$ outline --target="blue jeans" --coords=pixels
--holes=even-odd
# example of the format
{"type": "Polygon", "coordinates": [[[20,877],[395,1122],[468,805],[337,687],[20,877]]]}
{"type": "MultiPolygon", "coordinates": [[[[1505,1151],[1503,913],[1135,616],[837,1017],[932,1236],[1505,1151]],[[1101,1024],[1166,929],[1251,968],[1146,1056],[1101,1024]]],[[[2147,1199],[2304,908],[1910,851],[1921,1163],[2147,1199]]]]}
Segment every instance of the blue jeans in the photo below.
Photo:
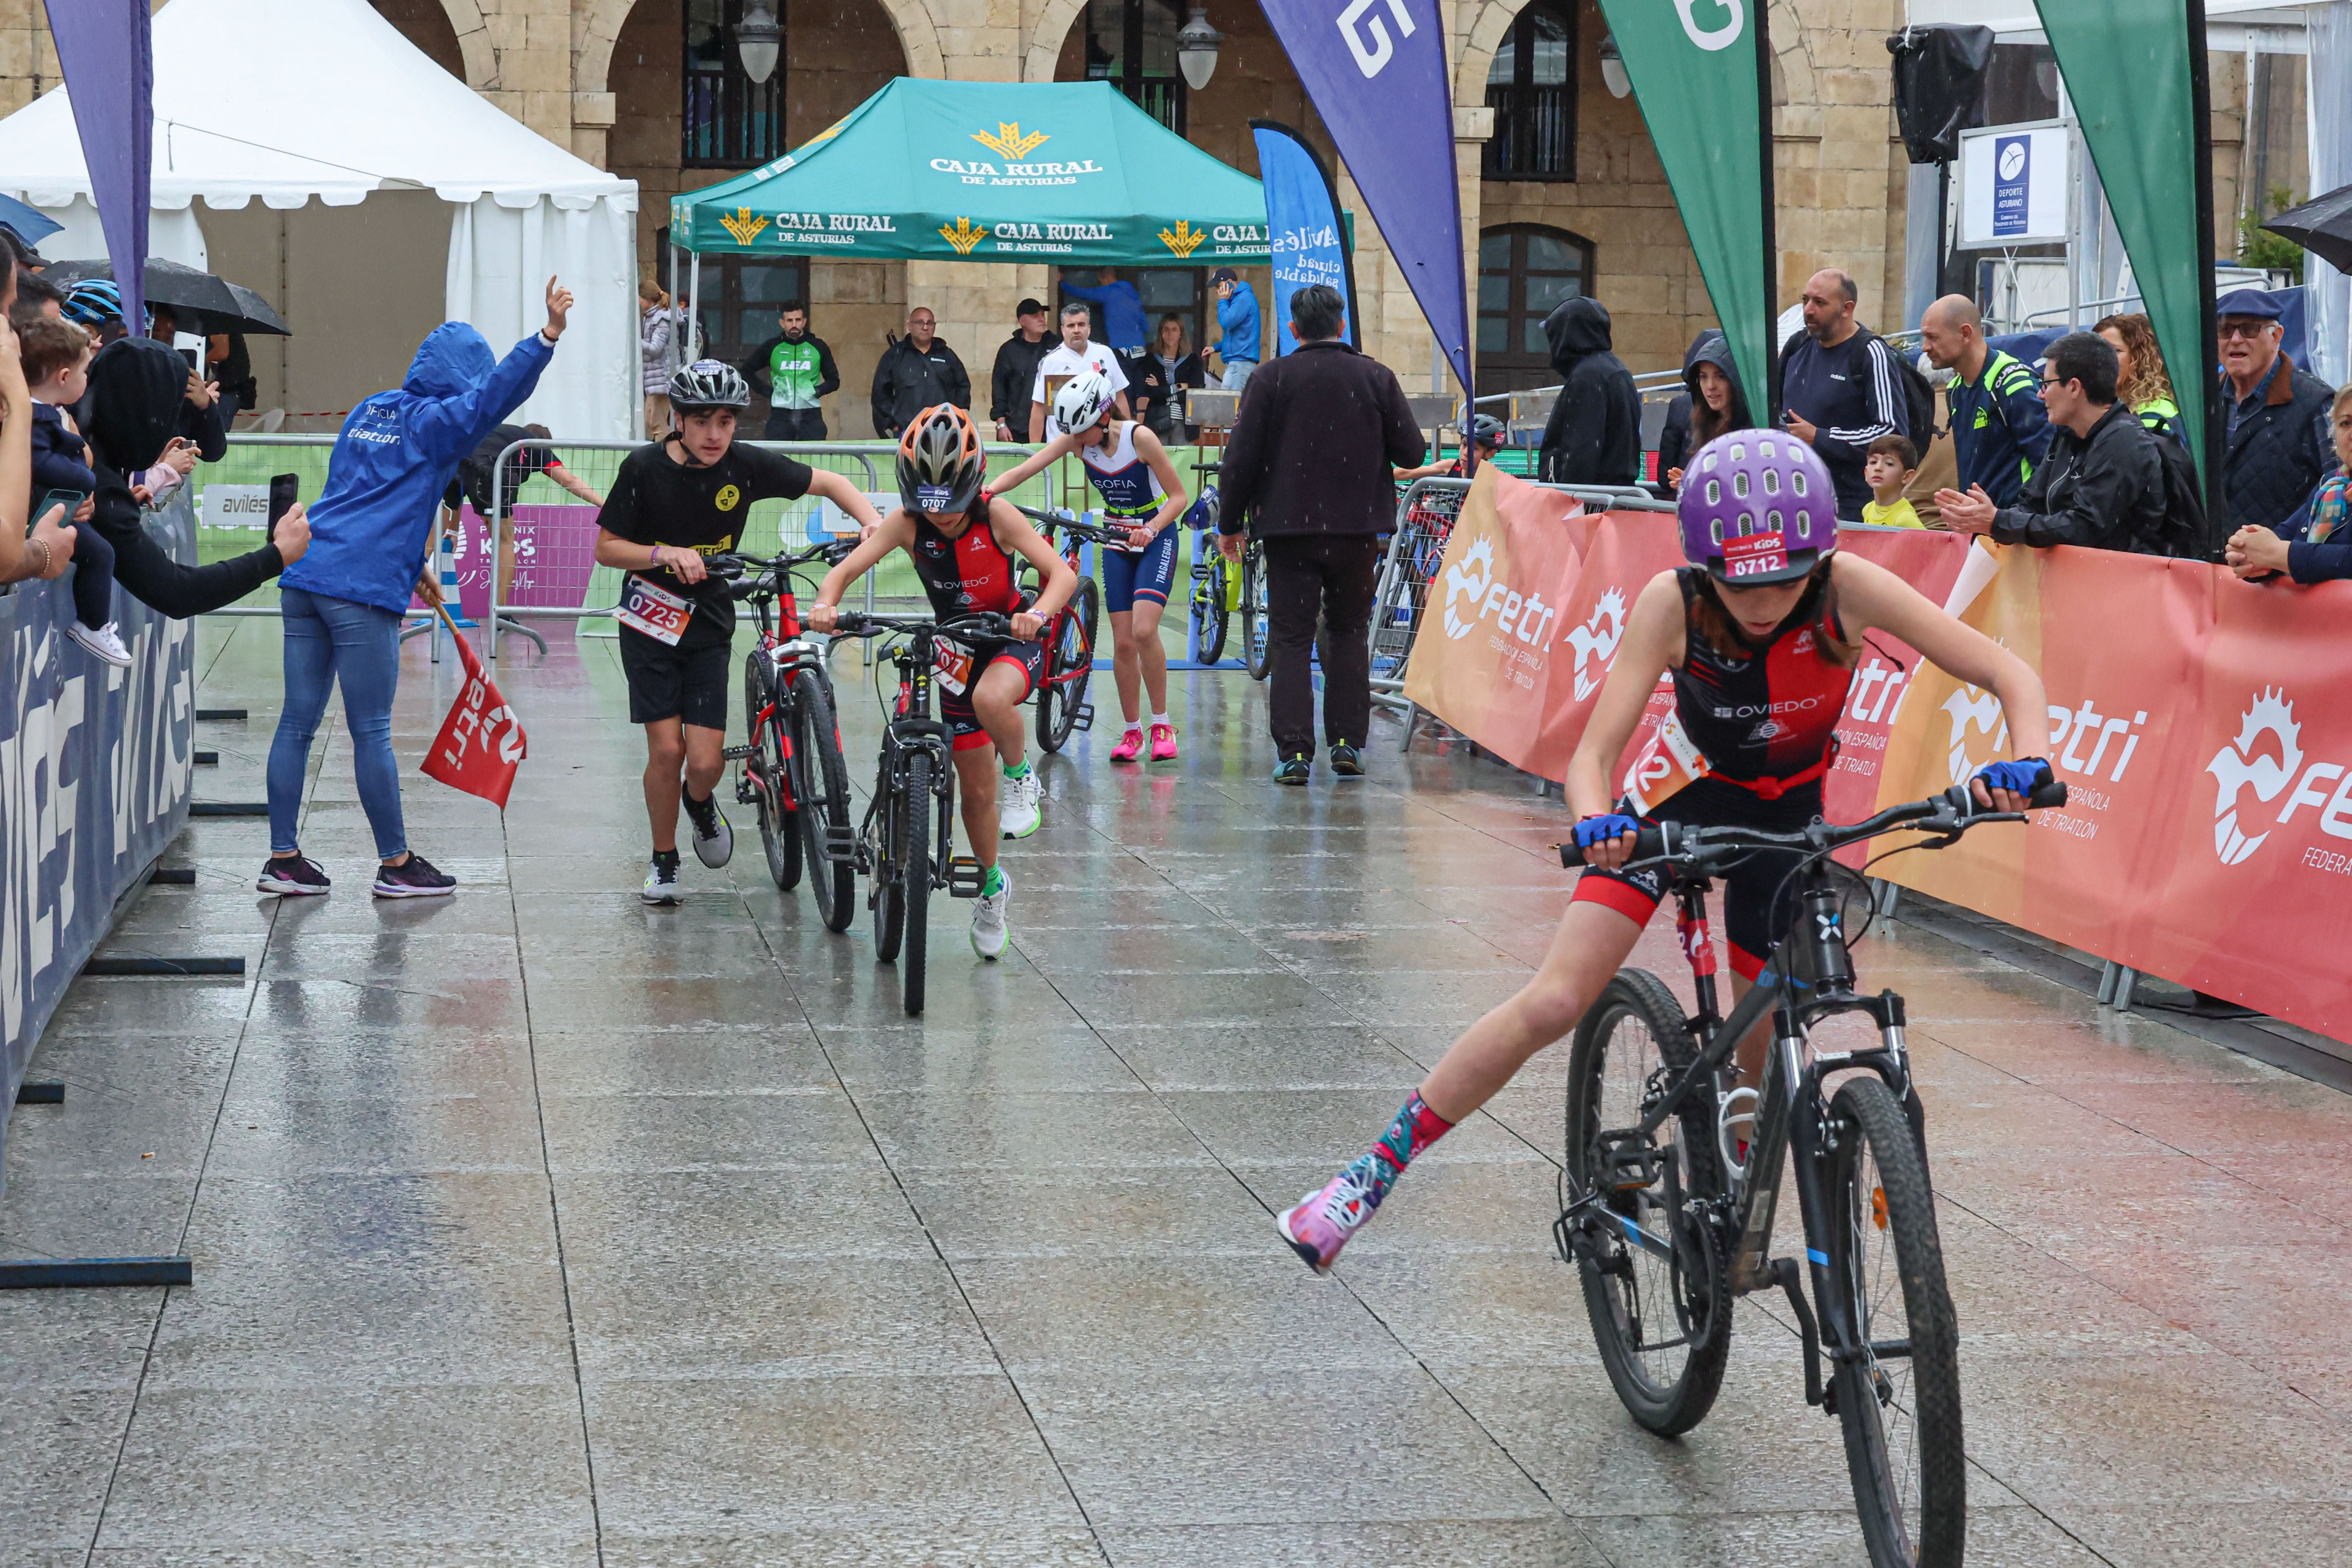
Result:
{"type": "Polygon", "coordinates": [[[382,859],[395,858],[406,852],[397,764],[391,741],[391,713],[398,676],[401,615],[380,607],[319,595],[282,584],[284,704],[267,769],[272,851],[289,854],[299,847],[297,826],[311,742],[332,689],[340,679],[353,752],[358,792],[382,859]]]}

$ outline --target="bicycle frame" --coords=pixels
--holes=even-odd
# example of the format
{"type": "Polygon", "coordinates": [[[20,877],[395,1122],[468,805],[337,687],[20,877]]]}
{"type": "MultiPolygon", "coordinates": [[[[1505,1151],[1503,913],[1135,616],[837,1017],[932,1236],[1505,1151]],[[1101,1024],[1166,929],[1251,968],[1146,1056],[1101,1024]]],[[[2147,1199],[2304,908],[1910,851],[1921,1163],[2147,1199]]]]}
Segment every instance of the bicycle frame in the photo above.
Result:
{"type": "Polygon", "coordinates": [[[747,714],[747,743],[742,749],[729,749],[728,755],[755,762],[763,738],[770,726],[777,726],[777,739],[787,763],[782,779],[775,781],[782,811],[797,811],[801,795],[791,731],[779,715],[779,699],[787,693],[792,680],[803,668],[824,671],[823,651],[804,638],[796,604],[794,572],[805,563],[781,557],[762,563],[752,586],[743,595],[751,605],[760,632],[759,651],[769,658],[771,673],[770,702],[757,711],[747,714]]]}
{"type": "MultiPolygon", "coordinates": [[[[1093,645],[1084,623],[1076,615],[1076,596],[1074,593],[1071,601],[1051,616],[1041,630],[1040,640],[1049,654],[1046,672],[1037,684],[1041,686],[1067,685],[1092,672],[1093,645]],[[1075,626],[1085,657],[1059,674],[1054,672],[1050,652],[1058,647],[1066,627],[1075,626]]],[[[1059,553],[1074,572],[1084,575],[1081,556],[1086,539],[1077,529],[1048,523],[1047,530],[1060,532],[1059,553]]]]}
{"type": "Polygon", "coordinates": [[[873,878],[868,907],[879,897],[884,885],[900,875],[887,807],[905,795],[908,758],[919,751],[932,755],[932,786],[937,819],[933,837],[933,885],[951,887],[954,780],[951,734],[933,712],[934,668],[939,634],[918,631],[908,643],[887,650],[898,669],[899,686],[893,714],[884,729],[877,784],[857,837],[861,847],[873,846],[870,865],[860,867],[873,878]]]}
{"type": "MultiPolygon", "coordinates": [[[[1725,1275],[1734,1295],[1778,1284],[1799,1319],[1805,1356],[1808,1402],[1823,1403],[1822,1346],[1834,1363],[1907,1354],[1908,1342],[1861,1344],[1850,1311],[1828,1280],[1830,1222],[1822,1164],[1834,1144],[1822,1084],[1830,1072],[1857,1069],[1876,1073],[1903,1105],[1925,1160],[1924,1113],[1908,1075],[1904,999],[1891,991],[1859,996],[1842,921],[1839,892],[1822,861],[1814,860],[1801,876],[1797,920],[1769,958],[1765,971],[1727,1017],[1718,1016],[1713,947],[1706,918],[1706,880],[1676,879],[1678,929],[1693,974],[1699,1006],[1685,1022],[1700,1049],[1690,1066],[1651,1101],[1638,1128],[1600,1134],[1603,1150],[1641,1150],[1691,1096],[1704,1092],[1724,1164],[1732,1164],[1721,1136],[1726,1110],[1739,1091],[1720,1089],[1720,1076],[1748,1032],[1769,1014],[1772,1026],[1759,1104],[1745,1163],[1730,1176],[1726,1233],[1738,1237],[1725,1275]],[[1793,1261],[1769,1258],[1784,1156],[1791,1153],[1813,1297],[1822,1307],[1819,1323],[1801,1295],[1793,1261]],[[1809,1055],[1809,1030],[1822,1018],[1851,1012],[1866,1013],[1879,1027],[1882,1043],[1874,1049],[1809,1055]]],[[[1673,1243],[1621,1218],[1626,1239],[1673,1264],[1673,1243]]],[[[1562,1240],[1572,1214],[1606,1189],[1597,1188],[1561,1216],[1562,1240]]]]}

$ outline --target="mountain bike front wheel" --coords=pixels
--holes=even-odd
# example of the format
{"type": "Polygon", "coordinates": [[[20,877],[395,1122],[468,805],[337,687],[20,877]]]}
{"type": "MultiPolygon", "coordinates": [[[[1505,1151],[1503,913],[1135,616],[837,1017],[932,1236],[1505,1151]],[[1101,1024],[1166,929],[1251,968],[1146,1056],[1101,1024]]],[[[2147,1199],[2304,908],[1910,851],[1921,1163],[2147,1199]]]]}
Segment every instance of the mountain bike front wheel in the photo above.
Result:
{"type": "Polygon", "coordinates": [[[744,681],[747,724],[755,731],[755,742],[744,764],[755,785],[758,827],[772,879],[779,889],[789,891],[798,884],[803,868],[798,813],[784,806],[790,775],[784,729],[790,700],[774,684],[762,650],[754,649],[746,656],[744,681]],[[777,710],[763,729],[759,724],[759,715],[772,705],[777,710]]]}
{"type": "Polygon", "coordinates": [[[1035,722],[1038,741],[1044,750],[1058,753],[1076,726],[1090,680],[1099,615],[1099,591],[1094,579],[1082,579],[1047,650],[1046,679],[1038,690],[1035,722]]]}
{"type": "Polygon", "coordinates": [[[910,1016],[921,1015],[925,1004],[928,916],[931,888],[930,815],[935,805],[932,777],[934,760],[929,752],[917,752],[908,759],[905,793],[896,804],[902,816],[897,838],[903,858],[899,881],[903,909],[903,948],[899,957],[904,1012],[910,1016]]]}
{"type": "Polygon", "coordinates": [[[1215,550],[1211,534],[1202,534],[1200,547],[1212,552],[1202,574],[1195,581],[1193,602],[1199,627],[1199,659],[1203,664],[1215,664],[1222,657],[1227,638],[1229,625],[1228,587],[1231,564],[1215,550]]]}
{"type": "Polygon", "coordinates": [[[1958,1568],[1963,1560],[1966,1528],[1966,1475],[1957,1354],[1957,1324],[1944,1274],[1931,1189],[1917,1142],[1895,1094],[1876,1078],[1854,1078],[1840,1088],[1832,1104],[1827,1281],[1868,1353],[1837,1366],[1832,1385],[1861,1524],[1874,1568],[1958,1568]]]}
{"type": "Polygon", "coordinates": [[[1257,680],[1266,679],[1270,671],[1270,617],[1266,563],[1261,548],[1246,549],[1242,568],[1242,589],[1240,615],[1244,658],[1249,674],[1257,680]]]}
{"type": "Polygon", "coordinates": [[[1563,1240],[1577,1262],[1598,1350],[1621,1400],[1640,1425],[1661,1436],[1679,1436],[1704,1419],[1718,1393],[1729,1350],[1730,1305],[1706,1222],[1685,1205],[1721,1190],[1710,1120],[1696,1095],[1640,1149],[1602,1136],[1638,1127],[1653,1096],[1688,1068],[1695,1051],[1675,997],[1654,974],[1628,968],[1615,974],[1578,1026],[1570,1058],[1565,1133],[1563,1240]]]}
{"type": "Polygon", "coordinates": [[[848,861],[832,858],[834,829],[847,830],[850,826],[850,791],[828,684],[817,668],[803,668],[793,677],[793,748],[800,783],[796,812],[812,896],[823,924],[835,932],[845,931],[852,920],[856,867],[848,861]]]}

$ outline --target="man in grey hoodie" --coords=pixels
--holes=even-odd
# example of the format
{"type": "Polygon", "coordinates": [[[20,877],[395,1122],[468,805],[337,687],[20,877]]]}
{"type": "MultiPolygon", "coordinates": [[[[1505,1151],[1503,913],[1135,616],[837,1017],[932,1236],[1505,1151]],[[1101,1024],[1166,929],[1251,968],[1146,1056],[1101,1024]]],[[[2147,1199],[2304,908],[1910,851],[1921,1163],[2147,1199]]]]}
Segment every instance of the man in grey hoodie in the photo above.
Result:
{"type": "Polygon", "coordinates": [[[1579,297],[1563,301],[1543,322],[1553,368],[1564,383],[1546,428],[1538,455],[1538,478],[1549,482],[1592,486],[1633,486],[1641,477],[1642,454],[1640,399],[1629,370],[1613,353],[1609,312],[1594,300],[1579,297]]]}

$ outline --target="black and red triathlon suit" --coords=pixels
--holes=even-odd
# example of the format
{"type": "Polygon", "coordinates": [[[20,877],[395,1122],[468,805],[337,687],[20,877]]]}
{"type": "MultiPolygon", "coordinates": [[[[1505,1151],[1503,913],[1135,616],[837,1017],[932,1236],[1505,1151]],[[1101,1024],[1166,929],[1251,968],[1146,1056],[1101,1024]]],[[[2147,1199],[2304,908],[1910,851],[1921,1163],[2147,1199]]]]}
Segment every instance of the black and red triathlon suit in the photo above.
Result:
{"type": "MultiPolygon", "coordinates": [[[[1834,758],[1834,731],[1846,701],[1853,669],[1834,660],[1823,646],[1822,588],[1816,583],[1766,642],[1746,658],[1727,658],[1697,630],[1690,613],[1698,594],[1708,591],[1704,571],[1684,567],[1676,572],[1685,605],[1686,650],[1683,666],[1672,671],[1677,717],[1685,733],[1706,757],[1712,772],[1667,797],[1643,822],[1696,826],[1738,826],[1773,832],[1795,831],[1822,818],[1823,780],[1834,758]]],[[[1782,884],[1801,857],[1792,850],[1749,855],[1726,874],[1723,910],[1733,969],[1751,982],[1759,973],[1793,907],[1794,883],[1782,884]]],[[[1666,891],[1657,869],[1613,871],[1587,868],[1576,887],[1575,900],[1599,902],[1645,924],[1666,891]]],[[[1826,630],[1845,642],[1843,627],[1832,616],[1826,630]]]]}
{"type": "MultiPolygon", "coordinates": [[[[991,611],[1010,616],[1025,607],[1015,574],[1017,560],[996,542],[991,524],[993,496],[984,489],[976,497],[966,530],[953,540],[940,531],[921,512],[909,510],[916,535],[909,552],[936,618],[942,620],[991,611]]],[[[973,709],[970,691],[988,668],[1003,661],[1022,669],[1028,682],[1023,697],[1034,690],[1045,671],[1045,649],[1042,641],[993,640],[962,644],[971,653],[971,678],[961,694],[939,686],[941,713],[953,736],[953,750],[961,751],[992,744],[973,709]]]]}

